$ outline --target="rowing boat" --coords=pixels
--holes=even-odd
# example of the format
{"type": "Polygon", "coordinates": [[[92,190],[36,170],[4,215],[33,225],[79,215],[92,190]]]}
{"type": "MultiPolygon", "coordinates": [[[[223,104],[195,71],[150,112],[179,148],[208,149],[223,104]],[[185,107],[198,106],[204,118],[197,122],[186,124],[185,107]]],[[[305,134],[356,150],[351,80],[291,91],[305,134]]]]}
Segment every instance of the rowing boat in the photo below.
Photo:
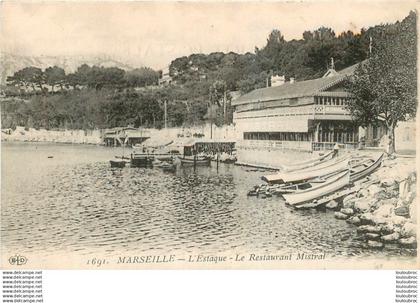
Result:
{"type": "Polygon", "coordinates": [[[363,162],[357,165],[352,167],[350,171],[351,172],[350,177],[350,181],[353,182],[363,178],[364,177],[370,174],[375,170],[381,166],[384,155],[384,153],[382,153],[372,164],[372,159],[369,164],[369,162],[363,162]]]}
{"type": "Polygon", "coordinates": [[[313,208],[327,203],[331,201],[332,200],[340,198],[344,196],[346,196],[355,192],[361,188],[357,186],[356,186],[344,189],[335,192],[327,196],[325,196],[320,199],[315,199],[311,201],[296,205],[295,204],[295,208],[300,208],[298,209],[305,208],[313,208]]]}
{"type": "Polygon", "coordinates": [[[350,171],[346,170],[335,175],[331,177],[323,183],[305,190],[300,191],[290,194],[284,194],[283,197],[286,201],[286,203],[295,206],[305,203],[324,196],[336,191],[344,187],[350,183],[350,171]]]}
{"type": "Polygon", "coordinates": [[[333,150],[315,159],[311,159],[306,161],[300,162],[287,165],[283,165],[282,168],[285,172],[286,171],[290,172],[315,166],[326,162],[332,159],[329,157],[332,156],[334,152],[333,150]]]}
{"type": "Polygon", "coordinates": [[[333,173],[338,172],[345,170],[349,168],[349,157],[345,157],[338,160],[326,163],[324,165],[316,166],[303,170],[294,172],[290,172],[278,173],[273,175],[269,175],[261,177],[261,179],[267,182],[272,184],[277,183],[293,183],[300,182],[318,177],[322,177],[333,173]]]}

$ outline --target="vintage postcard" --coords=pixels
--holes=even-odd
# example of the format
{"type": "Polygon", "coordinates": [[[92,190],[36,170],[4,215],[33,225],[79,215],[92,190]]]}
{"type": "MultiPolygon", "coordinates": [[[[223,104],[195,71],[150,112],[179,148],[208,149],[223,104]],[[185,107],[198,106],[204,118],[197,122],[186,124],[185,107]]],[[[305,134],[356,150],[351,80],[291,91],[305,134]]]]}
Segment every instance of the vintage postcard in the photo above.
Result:
{"type": "Polygon", "coordinates": [[[417,269],[419,265],[417,252],[416,131],[417,93],[417,11],[415,1],[205,2],[32,2],[4,1],[0,5],[1,69],[1,269],[8,269],[313,269],[417,269]]]}

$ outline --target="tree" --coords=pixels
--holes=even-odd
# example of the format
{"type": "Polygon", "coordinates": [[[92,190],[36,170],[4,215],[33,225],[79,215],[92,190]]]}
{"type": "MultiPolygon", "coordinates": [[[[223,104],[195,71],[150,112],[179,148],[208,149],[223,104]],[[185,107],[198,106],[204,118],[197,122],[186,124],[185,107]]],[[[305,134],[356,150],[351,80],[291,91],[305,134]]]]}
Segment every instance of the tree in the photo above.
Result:
{"type": "Polygon", "coordinates": [[[43,91],[44,91],[43,85],[45,82],[45,76],[41,69],[36,67],[30,66],[32,67],[26,67],[19,71],[19,76],[22,80],[23,82],[31,85],[33,89],[33,91],[36,91],[35,86],[36,85],[38,85],[42,92],[43,91]]]}
{"type": "Polygon", "coordinates": [[[54,90],[55,85],[60,85],[61,89],[63,89],[63,84],[66,78],[65,70],[59,67],[55,66],[53,67],[49,67],[45,69],[45,80],[47,84],[51,86],[53,92],[54,90]]]}
{"type": "Polygon", "coordinates": [[[128,86],[131,87],[143,87],[151,85],[157,85],[159,77],[159,73],[150,68],[146,67],[141,67],[143,68],[138,68],[131,71],[126,72],[125,75],[125,80],[128,86]]]}
{"type": "Polygon", "coordinates": [[[391,154],[395,152],[395,129],[399,121],[404,121],[415,116],[417,104],[417,92],[416,49],[417,45],[416,34],[416,15],[412,11],[409,16],[401,22],[381,32],[380,39],[375,46],[373,55],[367,62],[359,65],[353,77],[349,78],[348,91],[353,95],[353,99],[347,105],[355,121],[362,126],[379,123],[382,119],[387,129],[388,145],[387,151],[391,154]]]}
{"type": "Polygon", "coordinates": [[[77,85],[80,85],[81,83],[81,82],[79,78],[77,73],[71,73],[66,75],[66,87],[70,86],[74,88],[72,89],[75,90],[77,89],[77,85]]]}

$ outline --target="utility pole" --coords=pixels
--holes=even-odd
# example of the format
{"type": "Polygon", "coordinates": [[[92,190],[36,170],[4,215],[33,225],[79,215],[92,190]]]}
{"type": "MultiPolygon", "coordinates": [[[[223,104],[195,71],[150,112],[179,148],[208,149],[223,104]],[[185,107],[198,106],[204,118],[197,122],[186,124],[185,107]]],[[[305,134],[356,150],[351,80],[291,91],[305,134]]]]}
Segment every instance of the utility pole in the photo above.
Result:
{"type": "Polygon", "coordinates": [[[210,102],[210,128],[211,126],[210,133],[210,139],[212,139],[213,133],[213,118],[212,109],[212,105],[210,102]]]}
{"type": "Polygon", "coordinates": [[[369,40],[369,57],[371,57],[372,53],[372,38],[370,35],[369,40]]]}
{"type": "Polygon", "coordinates": [[[164,126],[166,130],[167,127],[167,101],[165,98],[164,103],[164,126]]]}
{"type": "Polygon", "coordinates": [[[226,123],[226,110],[227,106],[226,102],[227,104],[226,91],[226,86],[224,90],[223,103],[223,120],[225,125],[226,123]]]}

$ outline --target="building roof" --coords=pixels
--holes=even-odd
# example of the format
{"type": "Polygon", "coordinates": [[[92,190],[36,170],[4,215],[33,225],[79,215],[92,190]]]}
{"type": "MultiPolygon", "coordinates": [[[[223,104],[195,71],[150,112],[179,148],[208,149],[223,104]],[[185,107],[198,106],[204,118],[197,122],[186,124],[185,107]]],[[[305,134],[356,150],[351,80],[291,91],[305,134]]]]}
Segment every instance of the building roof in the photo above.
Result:
{"type": "Polygon", "coordinates": [[[260,102],[293,98],[309,96],[313,96],[320,92],[324,91],[333,86],[341,82],[347,76],[352,75],[358,64],[356,64],[339,71],[336,75],[320,78],[292,83],[288,82],[280,86],[257,89],[243,95],[236,100],[232,101],[232,105],[238,105],[250,103],[260,102]]]}

